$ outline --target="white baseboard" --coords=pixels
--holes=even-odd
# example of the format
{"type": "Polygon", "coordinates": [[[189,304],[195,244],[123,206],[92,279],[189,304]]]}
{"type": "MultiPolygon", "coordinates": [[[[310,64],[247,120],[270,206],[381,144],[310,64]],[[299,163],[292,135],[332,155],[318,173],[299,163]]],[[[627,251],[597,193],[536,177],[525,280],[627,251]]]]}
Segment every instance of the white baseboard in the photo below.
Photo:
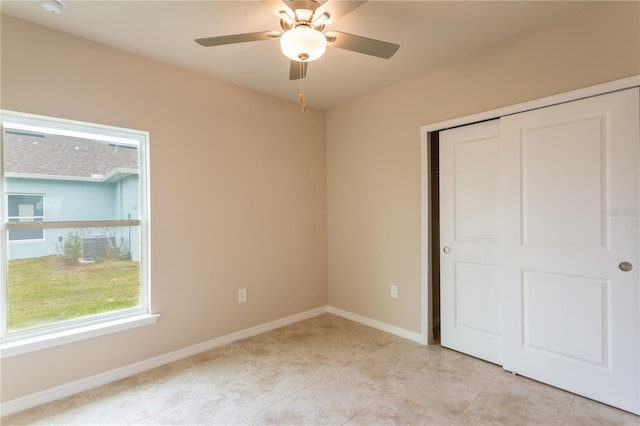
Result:
{"type": "Polygon", "coordinates": [[[256,326],[234,333],[191,346],[169,353],[158,356],[136,363],[48,389],[29,395],[5,402],[0,405],[0,412],[3,417],[91,389],[179,360],[253,336],[279,328],[326,313],[328,310],[327,306],[318,308],[256,326]]]}
{"type": "Polygon", "coordinates": [[[426,344],[421,333],[414,332],[376,320],[356,314],[335,307],[329,306],[327,311],[330,313],[371,327],[421,344],[426,344]]]}

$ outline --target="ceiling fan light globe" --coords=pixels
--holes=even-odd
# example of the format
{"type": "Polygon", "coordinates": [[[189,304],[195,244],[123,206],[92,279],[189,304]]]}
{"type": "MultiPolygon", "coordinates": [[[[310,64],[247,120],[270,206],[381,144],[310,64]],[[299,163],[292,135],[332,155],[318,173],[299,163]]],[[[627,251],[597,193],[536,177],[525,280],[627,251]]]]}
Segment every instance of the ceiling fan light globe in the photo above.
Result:
{"type": "Polygon", "coordinates": [[[281,49],[285,56],[294,61],[302,61],[307,62],[315,60],[321,57],[324,53],[326,49],[326,38],[321,32],[309,26],[302,25],[294,28],[284,33],[280,39],[281,49]]]}

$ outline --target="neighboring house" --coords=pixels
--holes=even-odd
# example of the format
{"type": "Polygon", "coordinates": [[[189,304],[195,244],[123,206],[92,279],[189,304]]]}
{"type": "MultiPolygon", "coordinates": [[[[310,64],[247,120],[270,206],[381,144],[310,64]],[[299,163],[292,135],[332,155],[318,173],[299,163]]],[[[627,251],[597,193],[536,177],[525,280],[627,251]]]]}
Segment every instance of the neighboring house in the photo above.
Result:
{"type": "MultiPolygon", "coordinates": [[[[116,220],[138,218],[139,190],[139,150],[137,146],[76,137],[9,129],[5,128],[3,136],[6,207],[9,222],[31,222],[116,220]]],[[[9,232],[9,243],[8,258],[13,259],[46,256],[57,253],[57,246],[61,246],[66,235],[71,231],[77,231],[82,239],[83,257],[89,259],[100,255],[101,250],[117,248],[121,253],[130,254],[133,259],[139,260],[139,232],[137,227],[105,228],[88,227],[79,230],[57,229],[14,230],[9,232]]]]}

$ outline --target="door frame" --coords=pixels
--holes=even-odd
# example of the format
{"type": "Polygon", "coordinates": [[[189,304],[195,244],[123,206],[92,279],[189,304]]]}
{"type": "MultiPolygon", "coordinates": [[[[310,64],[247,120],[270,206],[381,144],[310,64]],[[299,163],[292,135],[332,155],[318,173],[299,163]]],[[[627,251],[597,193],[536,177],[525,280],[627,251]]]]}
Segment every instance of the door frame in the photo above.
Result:
{"type": "Polygon", "coordinates": [[[433,141],[433,134],[443,130],[523,112],[609,93],[635,87],[640,87],[640,75],[629,77],[525,102],[465,116],[421,126],[421,258],[421,324],[422,344],[433,344],[432,294],[434,284],[431,276],[433,247],[430,229],[432,221],[432,208],[429,191],[431,171],[431,161],[430,154],[433,141]]]}

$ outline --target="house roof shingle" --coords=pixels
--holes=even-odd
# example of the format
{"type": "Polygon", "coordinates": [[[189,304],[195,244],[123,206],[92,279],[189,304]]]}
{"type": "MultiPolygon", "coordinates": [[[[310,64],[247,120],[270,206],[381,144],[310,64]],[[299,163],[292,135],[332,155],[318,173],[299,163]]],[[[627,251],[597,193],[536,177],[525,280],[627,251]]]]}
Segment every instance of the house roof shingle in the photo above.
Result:
{"type": "Polygon", "coordinates": [[[133,146],[83,138],[50,134],[41,134],[5,129],[3,136],[4,173],[61,177],[92,178],[100,178],[120,169],[138,170],[138,148],[133,146]]]}

